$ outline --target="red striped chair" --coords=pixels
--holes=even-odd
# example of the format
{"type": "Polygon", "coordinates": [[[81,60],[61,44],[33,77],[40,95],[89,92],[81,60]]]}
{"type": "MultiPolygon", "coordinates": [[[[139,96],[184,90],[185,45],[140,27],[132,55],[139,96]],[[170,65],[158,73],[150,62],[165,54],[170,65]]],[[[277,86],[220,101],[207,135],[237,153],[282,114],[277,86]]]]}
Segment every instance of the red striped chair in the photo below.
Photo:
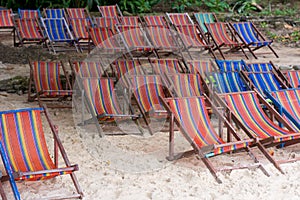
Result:
{"type": "Polygon", "coordinates": [[[194,24],[189,15],[187,14],[189,13],[166,13],[167,16],[172,25],[176,26],[181,25],[185,25],[194,24]]]}
{"type": "Polygon", "coordinates": [[[45,45],[47,45],[45,41],[46,41],[47,38],[43,35],[42,30],[42,29],[39,25],[38,21],[35,19],[24,18],[22,19],[17,19],[16,21],[16,25],[14,37],[14,46],[19,46],[19,45],[23,46],[24,44],[28,44],[35,43],[40,44],[45,43],[45,45]]]}
{"type": "Polygon", "coordinates": [[[91,25],[90,20],[86,18],[70,18],[69,20],[70,28],[72,32],[74,37],[80,45],[84,44],[88,45],[89,36],[88,31],[88,27],[92,26],[91,25]]]}
{"type": "Polygon", "coordinates": [[[142,75],[147,73],[144,70],[142,65],[138,59],[134,59],[132,60],[117,60],[114,62],[116,69],[116,73],[118,81],[120,78],[124,79],[124,76],[133,75],[142,75]]]}
{"type": "Polygon", "coordinates": [[[86,8],[66,8],[66,13],[67,11],[68,18],[80,18],[78,19],[82,18],[80,19],[85,18],[89,18],[89,16],[88,12],[86,8]]]}
{"type": "Polygon", "coordinates": [[[163,27],[168,28],[168,24],[165,18],[165,16],[161,15],[156,15],[152,16],[143,16],[143,18],[146,24],[146,26],[159,26],[163,27]]]}
{"type": "Polygon", "coordinates": [[[288,71],[284,72],[284,73],[286,76],[292,87],[297,88],[299,88],[300,86],[300,70],[293,70],[288,71]]]}
{"type": "Polygon", "coordinates": [[[99,6],[99,5],[97,6],[99,11],[101,15],[101,17],[105,17],[114,18],[114,17],[116,18],[123,17],[122,13],[119,8],[117,4],[113,5],[105,6],[99,6]]]}
{"type": "Polygon", "coordinates": [[[101,62],[85,61],[73,61],[75,62],[70,62],[70,65],[72,69],[73,73],[81,78],[95,77],[99,78],[103,76],[103,75],[107,75],[105,71],[106,70],[103,70],[102,64],[101,62]]]}
{"type": "Polygon", "coordinates": [[[39,19],[41,16],[42,18],[42,16],[39,9],[35,10],[23,9],[18,8],[18,12],[20,20],[21,19],[39,19]]]}
{"type": "Polygon", "coordinates": [[[119,18],[120,24],[124,25],[135,26],[139,26],[140,23],[141,25],[141,18],[140,20],[139,16],[124,16],[119,18]]]}
{"type": "MultiPolygon", "coordinates": [[[[74,172],[78,170],[78,165],[71,165],[63,146],[58,136],[58,128],[54,125],[52,123],[46,110],[42,108],[28,108],[26,109],[3,111],[0,112],[0,132],[1,138],[0,149],[2,158],[4,162],[4,166],[7,174],[7,180],[9,180],[11,184],[15,199],[19,200],[21,197],[16,182],[19,181],[33,181],[49,179],[62,175],[70,175],[77,192],[70,192],[64,196],[56,196],[51,198],[59,199],[74,198],[80,199],[83,197],[83,193],[80,187],[74,172]],[[52,137],[54,140],[54,147],[53,160],[49,152],[45,138],[44,128],[42,122],[42,115],[45,115],[47,121],[52,133],[52,137]],[[61,155],[64,165],[60,166],[59,163],[59,155],[61,155]]],[[[40,196],[36,198],[41,198],[40,196]]]]}
{"type": "Polygon", "coordinates": [[[6,29],[2,32],[5,32],[7,28],[10,31],[14,30],[14,24],[13,13],[11,9],[2,9],[4,10],[0,10],[0,29],[6,29]]]}
{"type": "MultiPolygon", "coordinates": [[[[217,173],[223,171],[237,169],[251,166],[236,166],[225,168],[215,168],[209,158],[224,154],[222,153],[236,152],[240,150],[245,150],[251,153],[250,146],[255,144],[255,140],[251,139],[241,140],[234,129],[228,121],[219,113],[215,107],[214,108],[218,117],[220,117],[225,123],[230,135],[235,136],[235,141],[229,141],[227,142],[220,137],[211,123],[205,102],[208,101],[212,104],[206,97],[186,97],[184,98],[168,98],[162,99],[163,104],[170,114],[170,130],[169,155],[168,159],[171,160],[177,159],[196,153],[214,177],[218,183],[222,183],[222,182],[217,173]],[[193,150],[176,154],[175,153],[174,130],[175,124],[179,127],[180,131],[193,148],[193,150]]],[[[258,165],[267,176],[268,174],[260,163],[257,163],[258,165]]],[[[257,157],[251,158],[256,161],[257,157]]]]}
{"type": "Polygon", "coordinates": [[[171,73],[181,73],[185,71],[184,67],[181,65],[178,59],[156,59],[152,58],[154,59],[149,59],[149,60],[151,64],[153,69],[153,73],[157,74],[158,75],[162,75],[166,73],[166,74],[171,73]]]}
{"type": "MultiPolygon", "coordinates": [[[[31,101],[37,99],[41,107],[43,103],[43,99],[58,99],[70,96],[72,95],[72,88],[67,74],[64,66],[62,62],[54,62],[36,61],[32,62],[34,63],[29,62],[30,68],[30,78],[29,83],[28,100],[31,101]],[[65,76],[66,82],[63,86],[61,79],[61,75],[65,76]],[[32,88],[36,89],[35,90],[35,94],[32,94],[32,88]]],[[[64,105],[50,105],[49,103],[48,107],[71,107],[64,105]]]]}
{"type": "Polygon", "coordinates": [[[225,59],[225,57],[222,50],[226,48],[228,53],[229,52],[234,52],[240,50],[242,50],[243,53],[248,60],[248,57],[245,52],[243,48],[243,43],[238,41],[233,32],[228,24],[229,23],[221,22],[217,22],[215,23],[211,23],[205,24],[206,27],[208,31],[208,42],[213,42],[214,46],[213,50],[218,50],[220,53],[223,59],[225,59]]]}

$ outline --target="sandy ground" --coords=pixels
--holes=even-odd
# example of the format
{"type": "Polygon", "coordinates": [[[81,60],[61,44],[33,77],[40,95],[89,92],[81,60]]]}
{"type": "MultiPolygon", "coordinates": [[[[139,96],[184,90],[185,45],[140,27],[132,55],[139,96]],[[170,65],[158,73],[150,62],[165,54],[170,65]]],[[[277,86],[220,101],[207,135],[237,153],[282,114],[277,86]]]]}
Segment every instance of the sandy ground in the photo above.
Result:
{"type": "MultiPolygon", "coordinates": [[[[70,109],[51,109],[50,113],[53,121],[59,128],[59,134],[71,162],[78,164],[80,169],[76,174],[84,193],[84,199],[92,200],[101,199],[125,199],[153,199],[157,200],[166,199],[285,199],[298,199],[300,195],[299,188],[300,162],[285,164],[281,166],[286,174],[280,174],[257,150],[253,150],[269,173],[270,177],[265,176],[259,169],[249,169],[235,170],[230,173],[223,173],[219,174],[223,184],[218,184],[202,162],[194,156],[171,162],[166,160],[168,153],[168,132],[158,132],[152,136],[136,136],[132,135],[120,136],[107,136],[100,138],[95,128],[91,125],[87,128],[77,126],[80,110],[70,109]]],[[[19,190],[23,199],[40,199],[47,195],[54,196],[71,192],[73,188],[69,176],[62,176],[47,181],[27,182],[18,183],[19,190]]],[[[283,47],[274,43],[274,47],[281,58],[276,58],[272,55],[261,56],[257,61],[267,61],[272,60],[275,64],[284,65],[299,64],[300,58],[300,49],[283,47]]],[[[27,107],[37,107],[37,102],[27,103],[27,95],[23,95],[0,93],[0,110],[17,109],[27,107]]],[[[231,154],[216,157],[211,159],[214,165],[218,167],[252,163],[245,153],[231,154]]],[[[29,65],[4,64],[0,70],[0,80],[11,76],[29,74],[29,65]]],[[[289,148],[275,150],[275,154],[280,158],[286,158],[290,156],[300,157],[300,146],[296,145],[289,148]]],[[[176,150],[191,149],[189,145],[180,133],[176,133],[176,150]]],[[[12,199],[12,193],[9,183],[5,181],[4,186],[8,199],[12,199]]],[[[126,123],[121,126],[123,130],[132,126],[126,123]]],[[[50,131],[46,129],[47,140],[50,141],[50,131]]],[[[236,60],[245,58],[237,56],[236,60]]]]}

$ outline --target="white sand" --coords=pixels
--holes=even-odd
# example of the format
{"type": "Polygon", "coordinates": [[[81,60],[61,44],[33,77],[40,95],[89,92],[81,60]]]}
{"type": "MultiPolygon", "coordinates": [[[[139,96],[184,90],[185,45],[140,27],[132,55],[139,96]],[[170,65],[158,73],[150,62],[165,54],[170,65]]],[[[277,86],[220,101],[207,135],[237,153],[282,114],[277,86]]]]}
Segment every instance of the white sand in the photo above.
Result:
{"type": "MultiPolygon", "coordinates": [[[[64,110],[51,109],[50,112],[53,122],[59,126],[60,137],[72,163],[77,163],[80,169],[76,174],[85,195],[84,199],[94,200],[99,199],[122,199],[126,200],[131,199],[256,199],[298,199],[300,195],[300,184],[299,180],[300,174],[300,162],[286,164],[282,165],[285,175],[280,174],[259,152],[254,150],[271,176],[267,177],[258,169],[251,170],[245,169],[219,174],[223,184],[218,184],[202,162],[194,156],[176,161],[170,162],[165,159],[168,154],[168,132],[157,133],[153,136],[107,136],[100,139],[92,126],[90,133],[83,128],[75,128],[73,114],[73,110],[64,109],[64,110]]],[[[19,190],[23,199],[40,199],[46,195],[56,195],[68,193],[68,189],[73,189],[69,176],[62,176],[51,180],[35,182],[18,183],[19,190]]],[[[281,47],[277,44],[275,48],[280,56],[279,60],[271,54],[256,61],[271,60],[276,64],[299,64],[300,58],[300,49],[294,49],[281,47]]],[[[0,94],[0,110],[14,109],[37,106],[37,102],[27,103],[27,96],[14,94],[6,96],[0,94]]],[[[216,167],[222,167],[222,165],[231,165],[233,159],[235,164],[246,164],[252,162],[243,154],[218,156],[211,160],[216,167]]],[[[275,154],[285,157],[292,155],[300,156],[300,145],[295,146],[275,151],[275,154]]],[[[19,65],[12,70],[7,70],[7,75],[29,73],[29,66],[19,65]]],[[[176,138],[177,149],[189,148],[189,144],[177,133],[176,138]]],[[[8,199],[12,199],[12,194],[9,183],[5,181],[4,186],[8,199]]],[[[50,132],[46,131],[48,137],[50,132]]]]}

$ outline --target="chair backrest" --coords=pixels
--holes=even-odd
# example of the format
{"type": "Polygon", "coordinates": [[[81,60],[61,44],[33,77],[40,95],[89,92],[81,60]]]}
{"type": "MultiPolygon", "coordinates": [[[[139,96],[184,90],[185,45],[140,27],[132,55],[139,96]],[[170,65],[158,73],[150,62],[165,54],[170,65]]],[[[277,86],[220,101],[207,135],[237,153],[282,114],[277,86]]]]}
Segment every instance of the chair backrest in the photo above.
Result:
{"type": "Polygon", "coordinates": [[[118,18],[112,17],[94,17],[93,20],[96,26],[101,27],[107,27],[113,29],[115,28],[115,25],[119,23],[117,19],[118,18]]]}
{"type": "Polygon", "coordinates": [[[269,41],[264,41],[263,38],[260,37],[260,35],[254,27],[253,23],[251,22],[240,22],[236,23],[232,23],[232,25],[236,31],[243,39],[246,43],[246,44],[250,44],[253,43],[253,45],[259,46],[263,45],[267,45],[271,42],[269,41]]]}
{"type": "MultiPolygon", "coordinates": [[[[10,168],[12,172],[21,172],[38,171],[55,169],[56,167],[50,156],[45,139],[41,116],[42,108],[30,108],[26,109],[23,109],[11,111],[6,111],[0,112],[0,136],[7,158],[8,156],[10,168]]],[[[59,173],[51,173],[45,172],[45,173],[36,175],[22,176],[18,179],[35,180],[46,179],[55,176],[59,175],[59,173]]]]}
{"type": "Polygon", "coordinates": [[[45,14],[46,18],[64,18],[66,19],[67,17],[63,8],[55,9],[50,9],[46,8],[45,10],[45,14]]]}
{"type": "Polygon", "coordinates": [[[2,9],[4,10],[0,10],[0,28],[10,28],[14,27],[13,17],[13,13],[11,9],[2,9]]]}
{"type": "Polygon", "coordinates": [[[77,62],[73,62],[74,66],[74,70],[76,74],[82,78],[87,77],[96,77],[100,78],[104,73],[102,68],[102,64],[99,62],[79,61],[75,61],[77,62]]]}
{"type": "Polygon", "coordinates": [[[86,14],[86,9],[84,8],[66,8],[67,14],[68,14],[68,18],[87,18],[88,16],[86,14]]]}
{"type": "Polygon", "coordinates": [[[168,79],[174,87],[175,91],[176,97],[182,97],[201,96],[204,90],[203,90],[201,78],[199,74],[185,74],[182,73],[178,74],[168,74],[166,75],[168,79]]]}
{"type": "Polygon", "coordinates": [[[189,15],[187,14],[189,13],[166,13],[167,16],[172,24],[176,26],[181,25],[183,25],[194,24],[189,15]]]}
{"type": "Polygon", "coordinates": [[[155,16],[145,16],[143,17],[145,22],[146,22],[146,25],[149,26],[161,26],[167,28],[168,26],[167,27],[167,22],[164,16],[162,15],[156,16],[158,15],[153,15],[155,16]]]}
{"type": "Polygon", "coordinates": [[[88,31],[87,29],[90,25],[91,27],[90,20],[86,18],[70,18],[69,21],[70,25],[70,29],[71,29],[73,33],[75,38],[79,40],[82,39],[88,39],[89,37],[88,31]]]}
{"type": "Polygon", "coordinates": [[[183,70],[180,64],[178,59],[150,59],[150,62],[153,68],[153,72],[158,75],[162,75],[166,73],[181,73],[183,70]]]}
{"type": "Polygon", "coordinates": [[[147,31],[149,38],[154,46],[155,48],[160,49],[175,49],[175,50],[179,48],[179,46],[176,42],[176,41],[170,29],[169,29],[164,26],[158,25],[160,26],[148,26],[144,29],[147,31]]]}
{"type": "Polygon", "coordinates": [[[227,104],[230,109],[247,128],[251,133],[259,138],[264,139],[273,136],[281,136],[290,134],[294,132],[292,132],[280,127],[280,126],[271,120],[265,113],[260,105],[260,103],[256,93],[252,91],[248,91],[250,92],[234,93],[224,95],[225,100],[227,104]]]}
{"type": "Polygon", "coordinates": [[[208,45],[206,44],[205,43],[204,38],[200,36],[200,33],[196,25],[190,24],[188,25],[180,25],[176,26],[176,30],[177,30],[184,43],[186,47],[203,47],[208,45]]]}
{"type": "Polygon", "coordinates": [[[41,41],[44,37],[36,19],[24,18],[22,19],[17,19],[16,22],[16,26],[19,32],[21,38],[24,39],[41,39],[41,41]]]}
{"type": "Polygon", "coordinates": [[[249,78],[261,94],[263,94],[266,92],[271,92],[277,90],[283,89],[281,84],[280,82],[272,72],[249,72],[247,73],[249,78]]]}
{"type": "Polygon", "coordinates": [[[273,70],[273,66],[271,62],[267,63],[247,63],[245,66],[247,71],[258,72],[267,72],[273,70]]]}
{"type": "Polygon", "coordinates": [[[233,71],[237,71],[246,70],[246,66],[245,66],[243,61],[241,60],[215,60],[218,66],[220,71],[222,72],[233,71]]]}
{"type": "Polygon", "coordinates": [[[214,13],[194,13],[194,16],[197,22],[204,33],[207,33],[207,29],[205,25],[205,23],[213,23],[218,21],[214,13]]]}
{"type": "Polygon", "coordinates": [[[101,48],[112,49],[120,47],[120,45],[116,38],[116,37],[112,29],[107,27],[89,27],[89,31],[90,37],[92,40],[95,46],[97,46],[101,48]]]}
{"type": "Polygon", "coordinates": [[[18,12],[20,20],[21,19],[39,19],[41,16],[42,18],[42,16],[39,9],[35,10],[22,9],[18,8],[18,12]]]}
{"type": "Polygon", "coordinates": [[[51,41],[67,41],[72,40],[74,39],[64,18],[41,18],[44,26],[46,30],[48,38],[51,41]]]}
{"type": "Polygon", "coordinates": [[[209,73],[215,71],[215,68],[212,62],[211,61],[195,60],[188,60],[187,63],[187,67],[188,65],[189,72],[194,74],[198,73],[202,75],[206,75],[204,74],[209,73]]]}
{"type": "Polygon", "coordinates": [[[119,79],[123,77],[123,76],[132,75],[140,75],[145,74],[142,67],[141,63],[136,59],[132,60],[119,60],[115,61],[116,70],[117,74],[117,78],[119,79]]]}
{"type": "Polygon", "coordinates": [[[124,16],[119,18],[120,24],[125,25],[134,26],[138,26],[140,23],[140,18],[137,16],[124,16]]]}
{"type": "Polygon", "coordinates": [[[121,12],[117,4],[116,5],[102,6],[97,6],[100,13],[101,13],[101,17],[114,17],[119,18],[117,17],[122,16],[121,12]]]}
{"type": "Polygon", "coordinates": [[[239,73],[240,72],[234,71],[227,71],[225,72],[212,72],[210,75],[210,76],[213,80],[212,79],[214,90],[215,90],[219,93],[225,93],[248,91],[248,88],[239,73]]]}
{"type": "Polygon", "coordinates": [[[291,85],[295,88],[299,88],[300,86],[300,70],[295,70],[293,71],[286,71],[286,73],[285,74],[291,85]]]}
{"type": "Polygon", "coordinates": [[[230,45],[237,45],[236,39],[231,35],[229,27],[227,23],[223,22],[215,22],[217,23],[212,23],[206,24],[205,22],[205,25],[208,31],[213,38],[217,45],[223,45],[221,44],[230,45]]]}
{"type": "Polygon", "coordinates": [[[109,120],[114,116],[112,115],[117,115],[122,113],[118,103],[116,94],[114,90],[114,84],[113,79],[105,78],[83,78],[82,81],[83,88],[85,92],[86,99],[91,107],[91,112],[95,112],[93,114],[102,120],[109,120]],[[100,116],[103,115],[102,117],[100,116]]]}

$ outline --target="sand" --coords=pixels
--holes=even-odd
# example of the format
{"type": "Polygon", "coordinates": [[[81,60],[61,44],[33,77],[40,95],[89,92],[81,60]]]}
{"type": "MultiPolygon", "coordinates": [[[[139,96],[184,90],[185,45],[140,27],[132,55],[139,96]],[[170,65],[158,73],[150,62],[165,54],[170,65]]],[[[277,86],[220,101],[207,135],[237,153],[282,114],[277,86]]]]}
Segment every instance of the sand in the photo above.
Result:
{"type": "MultiPolygon", "coordinates": [[[[90,200],[103,199],[120,199],[124,200],[133,199],[152,199],[156,200],[167,199],[260,199],[298,199],[300,195],[300,183],[298,179],[300,175],[300,162],[291,163],[282,165],[285,174],[281,174],[258,151],[254,150],[260,161],[269,173],[270,177],[265,176],[260,169],[249,169],[235,170],[230,173],[219,173],[222,184],[218,184],[204,165],[195,155],[175,161],[165,160],[168,153],[168,132],[159,132],[153,135],[137,136],[132,135],[118,136],[107,136],[100,138],[95,128],[91,125],[87,128],[77,126],[79,112],[74,109],[50,109],[51,118],[59,128],[59,134],[71,162],[79,164],[79,171],[75,172],[84,193],[84,199],[90,200]]],[[[66,194],[74,190],[69,176],[62,176],[51,180],[34,182],[24,182],[18,183],[19,190],[23,199],[40,199],[47,195],[54,196],[61,194],[66,194]]],[[[272,60],[275,64],[282,65],[299,64],[300,58],[300,49],[284,47],[277,44],[273,46],[281,58],[275,58],[272,54],[261,57],[256,61],[267,61],[272,60]]],[[[17,109],[27,107],[37,107],[37,102],[27,103],[27,95],[23,95],[0,93],[0,110],[17,109]]],[[[225,165],[253,163],[244,153],[219,156],[211,159],[216,168],[225,165]]],[[[13,68],[0,74],[1,79],[19,74],[29,74],[29,67],[25,65],[5,65],[4,67],[13,68]]],[[[277,156],[284,158],[291,156],[300,157],[300,145],[274,151],[277,156]]],[[[180,133],[176,133],[176,150],[190,149],[190,145],[185,140],[180,133]]],[[[13,198],[9,182],[4,182],[4,189],[9,199],[13,198]]],[[[50,131],[46,129],[47,140],[51,141],[50,131]]]]}

